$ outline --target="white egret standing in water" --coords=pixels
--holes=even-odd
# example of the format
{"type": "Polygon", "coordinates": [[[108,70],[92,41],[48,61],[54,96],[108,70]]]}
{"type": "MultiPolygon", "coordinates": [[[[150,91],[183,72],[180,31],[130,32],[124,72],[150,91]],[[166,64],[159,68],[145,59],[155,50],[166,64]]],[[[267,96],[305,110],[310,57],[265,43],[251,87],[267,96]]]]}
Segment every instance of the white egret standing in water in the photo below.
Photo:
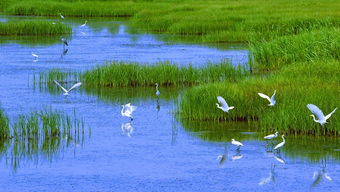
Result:
{"type": "Polygon", "coordinates": [[[60,12],[59,14],[61,19],[64,19],[64,17],[60,12]]]}
{"type": "Polygon", "coordinates": [[[307,107],[309,110],[317,116],[318,120],[317,120],[313,114],[309,116],[312,116],[314,121],[318,123],[322,126],[326,123],[327,123],[327,119],[329,119],[333,113],[338,109],[336,107],[332,112],[325,116],[323,113],[316,105],[312,104],[308,104],[307,107]]]}
{"type": "Polygon", "coordinates": [[[269,106],[273,106],[277,103],[276,102],[274,98],[276,93],[276,91],[275,89],[273,96],[272,94],[271,98],[268,98],[270,97],[262,93],[258,93],[259,96],[263,98],[268,100],[268,101],[271,103],[267,105],[269,106]]]}
{"type": "Polygon", "coordinates": [[[39,57],[37,54],[33,53],[32,54],[33,58],[34,56],[34,60],[32,61],[37,61],[39,57]]]}
{"type": "Polygon", "coordinates": [[[160,96],[160,92],[158,88],[159,87],[158,83],[155,83],[156,87],[156,96],[159,97],[160,96]]]}
{"type": "Polygon", "coordinates": [[[275,132],[275,134],[271,134],[264,137],[264,139],[272,139],[277,137],[278,136],[278,132],[275,132]]]}
{"type": "Polygon", "coordinates": [[[136,106],[132,106],[131,103],[127,103],[129,104],[122,105],[121,115],[127,117],[131,118],[130,119],[130,120],[134,120],[133,119],[132,113],[138,108],[136,106]]]}
{"type": "Polygon", "coordinates": [[[234,109],[234,106],[230,106],[230,108],[227,103],[223,97],[219,96],[217,96],[217,98],[218,102],[222,105],[220,106],[217,102],[216,104],[217,108],[218,108],[224,111],[224,112],[228,112],[229,110],[234,109]]]}
{"type": "Polygon", "coordinates": [[[85,27],[87,23],[87,19],[84,24],[81,25],[81,27],[85,27]]]}
{"type": "Polygon", "coordinates": [[[54,81],[56,85],[57,84],[64,92],[65,97],[66,96],[70,94],[68,93],[73,89],[80,86],[80,85],[83,83],[79,82],[73,85],[70,89],[66,90],[64,87],[59,84],[59,81],[58,83],[55,79],[54,81]]]}
{"type": "Polygon", "coordinates": [[[243,147],[243,144],[241,142],[237,141],[234,139],[231,140],[231,144],[232,144],[237,146],[237,150],[239,150],[242,145],[243,147]]]}
{"type": "Polygon", "coordinates": [[[274,147],[274,150],[276,150],[284,146],[285,145],[285,141],[284,136],[286,135],[282,135],[283,142],[282,142],[278,144],[274,147]]]}

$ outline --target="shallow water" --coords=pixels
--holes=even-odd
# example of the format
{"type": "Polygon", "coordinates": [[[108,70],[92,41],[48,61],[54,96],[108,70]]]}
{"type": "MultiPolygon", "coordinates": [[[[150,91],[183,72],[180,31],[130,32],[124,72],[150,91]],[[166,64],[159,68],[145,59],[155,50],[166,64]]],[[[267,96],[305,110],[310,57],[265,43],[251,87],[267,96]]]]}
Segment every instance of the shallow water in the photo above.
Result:
{"type": "MultiPolygon", "coordinates": [[[[216,45],[216,47],[186,43],[163,42],[164,36],[136,33],[123,22],[113,22],[105,20],[90,20],[88,26],[83,29],[78,27],[82,20],[67,21],[74,25],[74,34],[69,39],[68,53],[62,55],[63,49],[58,38],[27,38],[0,37],[1,58],[0,79],[1,85],[0,90],[1,106],[12,121],[20,114],[48,106],[71,114],[75,110],[78,116],[84,119],[86,126],[91,128],[91,133],[87,135],[82,143],[74,142],[61,149],[57,147],[58,152],[52,158],[41,151],[34,159],[24,153],[19,156],[16,166],[10,161],[13,157],[11,145],[3,148],[7,151],[1,154],[0,169],[0,191],[199,191],[285,191],[289,189],[296,191],[337,191],[339,187],[340,173],[340,140],[322,137],[298,137],[288,136],[286,145],[279,154],[271,153],[271,145],[262,140],[263,135],[256,132],[256,124],[232,123],[192,122],[174,119],[174,109],[177,98],[185,89],[172,89],[160,88],[161,96],[158,102],[153,88],[129,88],[111,89],[75,90],[67,97],[57,93],[33,88],[29,81],[33,74],[54,68],[78,70],[87,69],[110,60],[132,61],[153,63],[159,61],[166,60],[182,65],[203,66],[207,61],[216,62],[233,57],[232,64],[246,63],[247,51],[235,45],[216,45]],[[121,104],[129,103],[139,106],[130,125],[128,120],[120,115],[121,104]],[[231,138],[241,141],[246,145],[238,152],[230,143],[231,138]],[[33,62],[31,51],[40,56],[38,61],[33,62]]],[[[277,138],[274,143],[280,143],[282,138],[277,138]]],[[[8,20],[19,18],[9,16],[8,20]]]]}

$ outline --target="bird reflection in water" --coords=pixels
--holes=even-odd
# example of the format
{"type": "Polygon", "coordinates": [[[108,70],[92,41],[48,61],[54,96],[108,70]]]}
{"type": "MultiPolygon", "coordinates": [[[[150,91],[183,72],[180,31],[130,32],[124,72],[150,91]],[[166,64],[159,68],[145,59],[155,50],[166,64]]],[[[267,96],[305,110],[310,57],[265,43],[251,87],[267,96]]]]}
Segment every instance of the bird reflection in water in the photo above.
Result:
{"type": "Polygon", "coordinates": [[[275,165],[273,164],[272,163],[271,168],[269,174],[267,177],[261,179],[261,181],[257,184],[261,185],[265,185],[272,182],[273,183],[275,183],[275,176],[276,178],[275,169],[275,165]]]}
{"type": "Polygon", "coordinates": [[[240,152],[241,151],[237,150],[235,155],[232,156],[232,161],[235,161],[240,159],[244,157],[243,156],[240,152]]]}
{"type": "Polygon", "coordinates": [[[223,167],[224,164],[228,157],[228,151],[227,144],[225,145],[225,149],[224,153],[217,156],[217,160],[219,160],[219,166],[222,167],[223,167]]]}
{"type": "Polygon", "coordinates": [[[329,181],[332,181],[332,179],[328,173],[327,174],[326,167],[326,161],[324,160],[322,160],[320,170],[314,172],[313,175],[312,180],[313,178],[313,184],[312,182],[311,187],[315,187],[321,183],[324,178],[329,181]]]}
{"type": "Polygon", "coordinates": [[[127,123],[122,123],[121,128],[124,136],[125,135],[129,137],[131,137],[131,133],[132,134],[134,129],[133,128],[131,122],[125,122],[127,123]]]}

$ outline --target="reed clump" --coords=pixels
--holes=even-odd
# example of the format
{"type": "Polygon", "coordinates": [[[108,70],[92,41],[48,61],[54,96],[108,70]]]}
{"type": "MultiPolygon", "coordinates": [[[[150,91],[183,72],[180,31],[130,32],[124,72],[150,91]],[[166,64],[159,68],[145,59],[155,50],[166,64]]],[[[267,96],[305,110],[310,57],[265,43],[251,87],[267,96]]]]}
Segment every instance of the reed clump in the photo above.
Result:
{"type": "Polygon", "coordinates": [[[1,108],[0,110],[0,140],[2,140],[6,139],[10,137],[10,130],[8,118],[4,113],[4,112],[1,108]]]}
{"type": "Polygon", "coordinates": [[[58,22],[54,24],[52,22],[44,21],[21,21],[17,22],[14,22],[0,23],[0,35],[7,36],[37,36],[44,35],[49,36],[56,35],[71,34],[72,30],[69,26],[66,25],[59,22],[58,22]]]}
{"type": "Polygon", "coordinates": [[[272,132],[276,130],[283,132],[297,134],[336,135],[340,134],[340,126],[339,113],[334,114],[327,125],[323,127],[313,121],[309,115],[311,114],[306,105],[310,103],[317,105],[326,113],[332,111],[338,104],[338,97],[340,90],[338,89],[340,72],[334,71],[340,64],[338,61],[329,61],[325,62],[303,63],[292,65],[285,68],[266,77],[249,77],[248,79],[234,83],[213,83],[195,87],[189,90],[182,96],[178,109],[181,118],[194,120],[215,121],[258,121],[262,131],[267,132],[272,132]],[[217,102],[216,96],[223,96],[230,105],[236,107],[228,113],[225,113],[216,107],[215,103],[217,102]],[[275,89],[277,92],[276,97],[277,103],[274,107],[267,106],[268,101],[261,98],[257,95],[258,91],[271,96],[275,89]]]}

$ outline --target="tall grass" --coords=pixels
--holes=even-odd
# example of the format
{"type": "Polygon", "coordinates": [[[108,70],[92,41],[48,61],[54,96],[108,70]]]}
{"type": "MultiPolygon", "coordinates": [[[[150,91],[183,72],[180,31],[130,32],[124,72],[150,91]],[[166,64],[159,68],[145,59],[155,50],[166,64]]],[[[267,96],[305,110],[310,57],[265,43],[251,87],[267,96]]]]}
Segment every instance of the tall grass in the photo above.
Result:
{"type": "Polygon", "coordinates": [[[83,72],[63,72],[56,70],[52,70],[46,73],[42,73],[34,79],[35,84],[47,84],[52,85],[54,80],[58,80],[64,82],[79,80],[83,82],[88,87],[117,87],[140,86],[153,86],[157,83],[162,86],[186,86],[195,85],[212,82],[217,82],[228,81],[235,82],[245,77],[249,73],[242,67],[235,68],[228,63],[214,64],[209,64],[205,67],[201,68],[195,68],[191,66],[185,67],[178,67],[177,65],[164,62],[152,65],[124,62],[113,62],[103,66],[97,66],[96,68],[83,72]]]}
{"type": "Polygon", "coordinates": [[[70,34],[72,31],[70,27],[61,23],[58,22],[54,24],[52,22],[44,21],[17,21],[19,22],[14,22],[0,23],[0,35],[13,35],[11,36],[28,35],[34,36],[43,35],[55,35],[70,34]]]}
{"type": "Polygon", "coordinates": [[[251,46],[251,50],[253,54],[254,58],[254,68],[261,70],[271,70],[280,68],[288,64],[291,64],[297,62],[311,62],[319,60],[336,59],[340,60],[340,29],[325,29],[323,30],[310,32],[292,36],[287,36],[278,38],[272,41],[261,43],[255,43],[251,46]]]}
{"type": "Polygon", "coordinates": [[[8,119],[6,115],[5,115],[3,110],[1,108],[0,110],[0,140],[2,140],[10,137],[10,131],[8,119]]]}
{"type": "Polygon", "coordinates": [[[289,66],[267,77],[255,77],[249,78],[243,81],[231,84],[225,83],[220,83],[208,84],[192,88],[182,97],[178,108],[181,118],[185,118],[193,120],[208,120],[219,121],[223,120],[232,121],[242,120],[249,121],[254,120],[259,121],[262,131],[267,132],[272,132],[276,130],[283,132],[297,134],[337,135],[340,134],[340,113],[335,113],[325,127],[321,127],[310,118],[310,112],[306,106],[309,103],[317,105],[326,113],[331,111],[338,106],[339,82],[340,71],[335,71],[338,67],[340,63],[337,61],[328,61],[326,62],[302,63],[289,66]],[[236,107],[228,113],[225,113],[216,108],[216,96],[222,95],[230,105],[236,107]],[[268,102],[257,95],[260,92],[270,95],[277,89],[276,99],[278,104],[273,107],[267,106],[268,102]]]}

